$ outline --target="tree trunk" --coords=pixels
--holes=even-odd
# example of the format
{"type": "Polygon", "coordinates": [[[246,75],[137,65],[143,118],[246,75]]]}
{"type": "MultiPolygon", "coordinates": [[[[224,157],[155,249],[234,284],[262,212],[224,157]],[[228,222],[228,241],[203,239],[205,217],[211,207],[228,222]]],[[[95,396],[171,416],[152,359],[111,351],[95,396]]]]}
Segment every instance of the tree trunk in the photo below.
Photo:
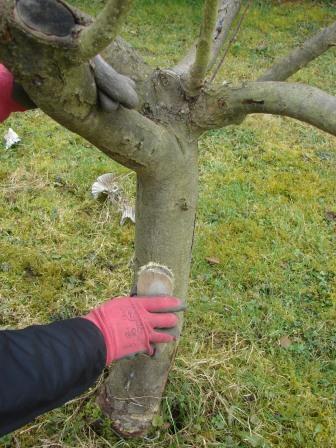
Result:
{"type": "MultiPolygon", "coordinates": [[[[137,189],[135,270],[149,262],[157,262],[167,266],[173,271],[175,280],[174,294],[179,297],[186,298],[188,284],[195,219],[198,184],[197,151],[196,145],[183,145],[186,156],[184,166],[180,166],[173,174],[163,175],[138,175],[137,189]]],[[[112,420],[114,429],[124,436],[139,436],[145,434],[151,426],[152,418],[158,411],[170,368],[172,358],[176,349],[175,344],[165,344],[157,347],[155,356],[151,358],[144,355],[139,355],[134,359],[121,361],[112,366],[110,375],[103,386],[98,400],[104,411],[112,420]]],[[[182,315],[180,324],[182,327],[182,315]]]]}
{"type": "MultiPolygon", "coordinates": [[[[336,135],[336,98],[316,88],[303,85],[272,82],[252,82],[241,86],[227,85],[210,88],[211,83],[197,82],[198,92],[190,97],[182,82],[193,62],[188,58],[174,70],[153,70],[146,66],[133,49],[119,38],[104,52],[105,56],[121,73],[131,76],[136,83],[140,101],[137,111],[121,107],[110,113],[103,112],[100,106],[95,78],[88,60],[113,39],[129,0],[110,0],[96,22],[67,5],[65,8],[74,26],[68,36],[43,33],[46,24],[39,22],[35,28],[27,19],[30,0],[0,0],[0,58],[13,73],[36,105],[61,124],[85,138],[113,159],[136,172],[138,176],[135,273],[142,266],[150,262],[156,262],[167,266],[173,271],[175,279],[175,295],[186,299],[197,199],[197,156],[196,137],[206,130],[241,123],[249,113],[269,113],[285,115],[307,122],[336,135]],[[27,6],[25,14],[17,14],[21,2],[27,6]]],[[[176,346],[168,344],[159,346],[153,359],[142,355],[133,360],[126,360],[115,364],[107,381],[101,391],[99,400],[104,410],[114,422],[114,428],[123,435],[141,435],[147,432],[159,407],[176,346]]],[[[291,74],[309,61],[312,44],[316,56],[334,44],[334,25],[310,40],[302,50],[298,49],[289,58],[280,61],[273,73],[291,74]],[[288,71],[287,59],[291,66],[288,71]]],[[[228,34],[228,30],[238,12],[240,1],[221,2],[216,33],[212,32],[214,18],[209,10],[210,26],[206,27],[216,40],[217,33],[224,32],[219,45],[214,41],[212,52],[209,44],[204,52],[207,57],[217,55],[228,34]],[[225,20],[222,5],[227,5],[229,14],[225,20]]],[[[54,5],[57,9],[63,5],[63,0],[55,0],[54,5]]],[[[204,78],[207,67],[199,67],[204,78]]],[[[43,12],[46,4],[41,0],[40,4],[43,12]]],[[[64,21],[58,21],[63,31],[64,21]]]]}

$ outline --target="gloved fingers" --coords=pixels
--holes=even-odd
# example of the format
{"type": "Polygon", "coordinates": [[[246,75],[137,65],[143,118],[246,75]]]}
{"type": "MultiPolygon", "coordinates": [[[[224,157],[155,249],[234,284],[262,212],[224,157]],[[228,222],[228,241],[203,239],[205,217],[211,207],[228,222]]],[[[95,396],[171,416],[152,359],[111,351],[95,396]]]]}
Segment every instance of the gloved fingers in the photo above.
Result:
{"type": "Polygon", "coordinates": [[[118,109],[120,104],[112,100],[109,96],[105,95],[106,94],[101,91],[98,91],[99,101],[101,108],[104,112],[112,112],[118,109]]]}
{"type": "Polygon", "coordinates": [[[136,86],[136,83],[133,81],[134,80],[125,75],[119,74],[121,73],[116,72],[120,78],[124,80],[124,82],[129,84],[129,86],[135,90],[136,86]]]}
{"type": "Polygon", "coordinates": [[[154,297],[137,297],[137,300],[141,301],[141,304],[148,312],[155,313],[178,312],[183,311],[187,308],[185,302],[180,299],[174,297],[168,296],[160,296],[154,297]]]}
{"type": "Polygon", "coordinates": [[[175,327],[179,321],[179,320],[176,314],[172,313],[149,313],[149,317],[148,318],[150,325],[154,328],[161,328],[163,329],[175,327]]]}
{"type": "Polygon", "coordinates": [[[176,340],[176,337],[166,332],[161,332],[154,332],[151,337],[151,342],[154,343],[168,343],[176,340]]]}
{"type": "Polygon", "coordinates": [[[110,65],[106,63],[102,57],[98,55],[91,61],[91,65],[94,71],[95,78],[98,89],[102,91],[114,101],[121,104],[125,107],[131,109],[136,108],[138,104],[138,97],[134,87],[134,82],[127,77],[116,72],[110,65]]]}

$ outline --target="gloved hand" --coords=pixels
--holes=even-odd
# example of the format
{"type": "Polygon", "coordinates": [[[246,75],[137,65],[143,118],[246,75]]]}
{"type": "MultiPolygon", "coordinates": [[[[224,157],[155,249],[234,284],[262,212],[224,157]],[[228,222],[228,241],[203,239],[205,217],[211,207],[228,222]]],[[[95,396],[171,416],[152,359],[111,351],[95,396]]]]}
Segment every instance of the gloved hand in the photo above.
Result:
{"type": "Polygon", "coordinates": [[[23,111],[27,109],[15,100],[12,95],[13,93],[13,87],[14,83],[13,76],[7,69],[6,67],[0,64],[0,122],[3,122],[12,112],[19,111],[23,111]]]}
{"type": "Polygon", "coordinates": [[[97,326],[103,335],[105,341],[107,353],[106,365],[109,365],[112,361],[127,357],[139,353],[146,353],[153,356],[154,349],[152,344],[159,343],[166,343],[175,340],[177,336],[159,330],[162,329],[175,329],[179,320],[175,312],[181,311],[185,309],[184,303],[179,299],[172,297],[120,297],[112,299],[90,312],[85,318],[89,320],[97,326]]]}
{"type": "Polygon", "coordinates": [[[132,79],[117,72],[99,55],[91,60],[90,64],[93,70],[96,83],[101,108],[106,112],[110,112],[117,109],[120,104],[126,108],[131,109],[136,108],[138,104],[138,97],[135,88],[135,83],[132,79]]]}

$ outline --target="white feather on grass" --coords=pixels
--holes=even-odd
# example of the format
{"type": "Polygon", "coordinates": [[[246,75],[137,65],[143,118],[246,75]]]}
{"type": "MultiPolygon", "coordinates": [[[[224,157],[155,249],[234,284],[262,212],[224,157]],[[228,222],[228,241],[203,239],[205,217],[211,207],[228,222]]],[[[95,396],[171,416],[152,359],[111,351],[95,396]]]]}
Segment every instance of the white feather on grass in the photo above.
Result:
{"type": "Polygon", "coordinates": [[[135,224],[135,209],[130,204],[121,188],[116,181],[116,176],[112,173],[107,173],[98,177],[92,186],[91,191],[94,198],[97,199],[104,195],[106,195],[109,201],[116,206],[121,214],[120,225],[124,225],[127,220],[129,220],[135,224]]]}
{"type": "Polygon", "coordinates": [[[10,149],[12,147],[21,141],[21,139],[15,131],[11,128],[9,128],[7,132],[4,136],[5,146],[6,150],[10,149]]]}

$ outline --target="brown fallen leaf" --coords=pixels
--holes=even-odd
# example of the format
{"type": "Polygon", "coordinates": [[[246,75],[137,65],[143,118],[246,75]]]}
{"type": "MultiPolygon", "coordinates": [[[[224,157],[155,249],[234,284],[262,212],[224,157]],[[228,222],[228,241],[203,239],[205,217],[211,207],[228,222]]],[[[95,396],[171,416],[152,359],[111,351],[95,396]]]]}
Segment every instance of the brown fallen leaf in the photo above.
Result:
{"type": "Polygon", "coordinates": [[[218,258],[214,257],[206,257],[205,260],[211,265],[215,265],[220,264],[220,260],[218,258]]]}
{"type": "Polygon", "coordinates": [[[333,222],[331,221],[336,221],[336,212],[332,211],[328,211],[326,212],[325,213],[325,217],[328,221],[333,222]]]}
{"type": "Polygon", "coordinates": [[[292,343],[291,338],[290,340],[289,336],[282,336],[279,341],[280,346],[284,348],[288,348],[292,343]]]}

